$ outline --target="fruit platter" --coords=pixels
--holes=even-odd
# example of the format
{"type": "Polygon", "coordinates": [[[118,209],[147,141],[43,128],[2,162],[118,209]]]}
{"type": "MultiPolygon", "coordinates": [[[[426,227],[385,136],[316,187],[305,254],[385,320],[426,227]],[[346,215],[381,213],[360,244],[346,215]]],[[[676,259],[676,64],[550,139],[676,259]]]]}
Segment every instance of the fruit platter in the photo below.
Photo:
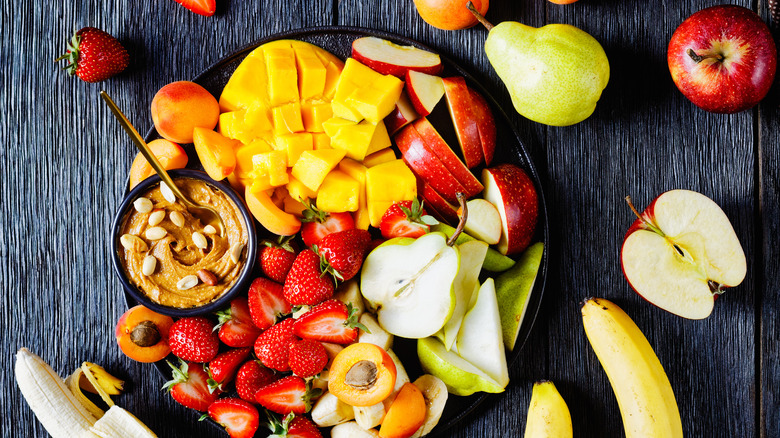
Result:
{"type": "MultiPolygon", "coordinates": [[[[202,413],[222,399],[249,400],[280,416],[274,420],[282,424],[286,415],[302,415],[338,436],[353,436],[355,424],[373,434],[377,426],[398,428],[401,432],[378,432],[382,436],[440,436],[492,393],[501,393],[508,382],[508,370],[520,355],[536,315],[544,286],[548,239],[544,201],[536,171],[506,115],[470,75],[444,57],[406,38],[362,29],[337,27],[284,33],[256,42],[217,63],[192,80],[163,86],[151,104],[155,127],[145,136],[148,143],[174,152],[154,152],[166,158],[171,175],[178,175],[176,168],[202,169],[227,192],[226,183],[240,195],[253,217],[242,219],[263,243],[225,243],[225,258],[235,245],[247,264],[237,280],[221,268],[178,274],[176,291],[161,278],[152,295],[138,294],[154,276],[162,276],[173,257],[153,249],[164,238],[148,234],[164,227],[187,228],[163,182],[139,164],[131,168],[126,198],[111,233],[118,242],[113,264],[127,291],[128,312],[118,326],[116,336],[132,350],[136,306],[174,316],[177,323],[160,316],[172,355],[155,363],[177,401],[202,413]],[[198,107],[194,119],[206,113],[197,86],[219,99],[219,121],[214,130],[196,127],[190,137],[164,118],[177,105],[198,107]],[[177,396],[176,384],[189,384],[195,365],[210,364],[202,378],[213,383],[208,403],[177,396]],[[388,387],[378,399],[358,394],[349,383],[357,363],[371,363],[377,386],[388,387]],[[392,400],[419,378],[419,390],[405,390],[427,403],[430,414],[408,424],[405,416],[426,412],[426,408],[390,411],[392,400]],[[217,341],[211,354],[187,351],[199,329],[184,324],[204,325],[217,341]],[[230,301],[208,295],[203,302],[180,301],[201,288],[214,289],[217,282],[229,284],[230,301]],[[238,339],[238,315],[251,314],[251,342],[238,339]],[[259,100],[275,105],[266,120],[248,122],[259,100]],[[243,377],[252,367],[255,379],[267,373],[265,397],[259,383],[249,389],[243,377]],[[314,348],[328,364],[299,364],[295,357],[311,355],[314,348]],[[308,401],[300,406],[286,406],[277,399],[293,392],[308,401]],[[361,108],[346,97],[363,93],[372,104],[361,108]],[[341,331],[325,330],[323,320],[343,319],[341,331]],[[296,346],[279,347],[279,336],[296,337],[296,346]],[[335,283],[321,266],[323,259],[335,273],[335,283]],[[184,145],[185,158],[167,143],[184,145]],[[315,265],[315,280],[305,271],[305,265],[315,265]],[[193,95],[196,105],[178,102],[193,95]],[[479,362],[489,375],[463,358],[479,362]],[[148,244],[138,251],[137,235],[148,244]],[[281,260],[271,259],[272,251],[284,254],[281,260]],[[267,84],[254,78],[268,75],[267,84]],[[139,200],[152,200],[139,209],[139,200]],[[279,348],[290,351],[277,358],[279,348]],[[190,277],[196,286],[182,284],[190,277]]],[[[192,244],[213,254],[220,251],[215,227],[192,232],[192,244]]],[[[219,428],[219,413],[208,419],[219,428]]]]}

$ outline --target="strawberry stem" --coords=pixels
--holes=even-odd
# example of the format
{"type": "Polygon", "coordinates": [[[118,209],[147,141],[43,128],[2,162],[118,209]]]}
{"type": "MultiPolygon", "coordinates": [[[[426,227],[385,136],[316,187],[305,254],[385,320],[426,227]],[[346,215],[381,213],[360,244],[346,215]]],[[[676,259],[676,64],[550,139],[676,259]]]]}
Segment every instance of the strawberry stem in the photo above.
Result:
{"type": "Polygon", "coordinates": [[[459,217],[459,222],[454,233],[452,235],[447,241],[446,244],[451,247],[455,244],[456,240],[463,231],[466,222],[468,217],[468,210],[465,196],[461,191],[456,194],[460,207],[461,214],[459,217]]]}

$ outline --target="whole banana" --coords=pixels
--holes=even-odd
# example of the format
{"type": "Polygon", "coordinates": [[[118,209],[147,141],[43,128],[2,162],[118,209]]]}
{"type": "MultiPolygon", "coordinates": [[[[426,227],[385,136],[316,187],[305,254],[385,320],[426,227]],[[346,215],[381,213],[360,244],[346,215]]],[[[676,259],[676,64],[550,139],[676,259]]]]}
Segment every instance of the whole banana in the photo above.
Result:
{"type": "Polygon", "coordinates": [[[623,420],[626,438],[677,438],[683,436],[680,414],[669,380],[653,349],[643,334],[630,317],[614,303],[600,298],[589,298],[584,301],[581,310],[585,331],[590,343],[607,375],[617,399],[623,420]]]}
{"type": "Polygon", "coordinates": [[[524,438],[571,438],[573,434],[572,421],[568,407],[553,383],[549,381],[539,381],[534,384],[528,413],[524,438]]]}

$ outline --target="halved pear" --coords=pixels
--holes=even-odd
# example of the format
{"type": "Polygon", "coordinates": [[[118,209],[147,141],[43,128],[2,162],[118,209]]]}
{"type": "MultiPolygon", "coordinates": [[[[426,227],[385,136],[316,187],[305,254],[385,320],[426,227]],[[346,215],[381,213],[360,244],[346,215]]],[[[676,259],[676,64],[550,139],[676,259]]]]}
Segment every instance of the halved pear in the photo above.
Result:
{"type": "Polygon", "coordinates": [[[457,248],[448,246],[444,233],[430,233],[416,239],[408,238],[397,238],[389,240],[372,251],[365,259],[361,275],[361,292],[367,302],[376,312],[379,324],[389,333],[406,338],[422,338],[432,335],[441,329],[450,318],[455,308],[455,282],[460,266],[460,253],[457,248]]]}
{"type": "Polygon", "coordinates": [[[423,371],[439,378],[444,382],[451,394],[462,396],[467,396],[477,392],[499,393],[504,391],[504,387],[453,351],[447,351],[442,343],[436,338],[430,337],[417,340],[417,352],[423,371]]]}
{"type": "Polygon", "coordinates": [[[492,278],[488,278],[480,287],[475,301],[464,317],[457,339],[457,350],[459,355],[488,375],[499,384],[505,387],[509,382],[508,370],[503,339],[495,286],[492,278]]]}

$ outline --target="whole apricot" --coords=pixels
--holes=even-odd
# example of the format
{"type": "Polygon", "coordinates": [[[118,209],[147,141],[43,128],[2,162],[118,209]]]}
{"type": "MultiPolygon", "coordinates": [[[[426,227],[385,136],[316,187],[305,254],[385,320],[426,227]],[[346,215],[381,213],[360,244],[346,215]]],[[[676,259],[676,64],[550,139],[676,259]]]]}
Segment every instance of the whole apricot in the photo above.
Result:
{"type": "MultiPolygon", "coordinates": [[[[414,0],[415,5],[421,18],[429,24],[437,28],[445,30],[456,30],[468,28],[474,26],[478,22],[475,16],[471,13],[467,7],[468,0],[414,0]]],[[[489,6],[489,0],[471,0],[475,7],[481,15],[485,15],[489,6]]]]}
{"type": "Polygon", "coordinates": [[[151,104],[151,111],[154,124],[157,131],[162,137],[173,142],[181,144],[192,143],[193,139],[193,128],[200,127],[213,130],[219,121],[219,105],[216,99],[203,87],[193,82],[187,81],[178,81],[166,85],[159,90],[154,97],[151,104]]]}

